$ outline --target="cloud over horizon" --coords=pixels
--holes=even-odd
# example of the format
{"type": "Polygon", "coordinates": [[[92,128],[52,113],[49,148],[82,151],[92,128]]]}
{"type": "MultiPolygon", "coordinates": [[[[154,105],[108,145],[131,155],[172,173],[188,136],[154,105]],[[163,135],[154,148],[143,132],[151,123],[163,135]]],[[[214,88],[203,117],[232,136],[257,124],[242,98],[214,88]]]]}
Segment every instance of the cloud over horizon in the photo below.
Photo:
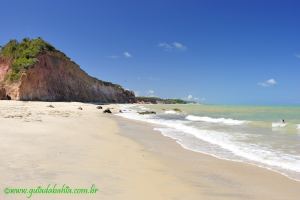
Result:
{"type": "Polygon", "coordinates": [[[154,96],[155,91],[150,89],[150,90],[147,91],[147,96],[151,97],[155,97],[154,96]]]}
{"type": "Polygon", "coordinates": [[[200,99],[197,97],[192,96],[194,95],[189,94],[188,96],[184,98],[185,100],[198,102],[202,102],[206,100],[206,98],[200,98],[200,99]]]}

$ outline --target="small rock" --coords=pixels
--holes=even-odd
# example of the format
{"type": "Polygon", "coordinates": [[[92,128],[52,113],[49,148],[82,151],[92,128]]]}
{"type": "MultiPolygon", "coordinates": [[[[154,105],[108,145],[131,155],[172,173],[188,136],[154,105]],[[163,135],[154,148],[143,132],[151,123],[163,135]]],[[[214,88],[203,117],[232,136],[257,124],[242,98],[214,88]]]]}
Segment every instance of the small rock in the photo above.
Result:
{"type": "Polygon", "coordinates": [[[123,111],[121,110],[119,110],[119,113],[123,113],[123,111]]]}
{"type": "Polygon", "coordinates": [[[83,108],[82,107],[78,107],[79,110],[83,110],[83,108]]]}
{"type": "Polygon", "coordinates": [[[102,106],[98,106],[95,108],[99,109],[102,109],[102,106]]]}
{"type": "Polygon", "coordinates": [[[110,109],[106,109],[102,112],[105,113],[110,113],[111,114],[112,113],[110,109]]]}
{"type": "Polygon", "coordinates": [[[177,112],[182,112],[180,109],[176,108],[172,109],[177,112]]]}
{"type": "Polygon", "coordinates": [[[55,107],[53,105],[49,105],[46,107],[53,108],[55,107]]]}
{"type": "Polygon", "coordinates": [[[141,112],[137,112],[142,115],[149,114],[156,114],[156,112],[152,111],[145,111],[141,112]]]}

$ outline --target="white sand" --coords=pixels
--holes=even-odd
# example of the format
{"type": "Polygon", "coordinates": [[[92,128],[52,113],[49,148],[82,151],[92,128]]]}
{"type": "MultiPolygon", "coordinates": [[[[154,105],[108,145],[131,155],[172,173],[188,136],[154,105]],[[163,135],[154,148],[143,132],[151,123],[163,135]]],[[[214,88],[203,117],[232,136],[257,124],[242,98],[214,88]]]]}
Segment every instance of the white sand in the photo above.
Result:
{"type": "MultiPolygon", "coordinates": [[[[115,122],[105,115],[92,104],[68,103],[26,102],[0,101],[0,158],[1,162],[0,169],[0,179],[1,191],[7,187],[13,187],[34,188],[40,185],[45,187],[49,184],[67,185],[74,188],[90,188],[93,183],[100,191],[93,195],[55,195],[51,194],[45,195],[33,195],[32,199],[150,199],[182,199],[184,195],[190,193],[190,189],[175,178],[165,173],[168,169],[148,153],[139,145],[117,134],[118,128],[115,122]],[[56,108],[48,108],[50,104],[56,108]],[[77,109],[80,105],[84,110],[77,109]]],[[[1,192],[0,199],[25,199],[25,195],[6,195],[1,192]]]]}
{"type": "MultiPolygon", "coordinates": [[[[3,191],[6,187],[34,188],[38,186],[47,187],[48,184],[57,184],[61,187],[64,183],[73,188],[90,188],[93,183],[99,190],[95,195],[84,195],[34,194],[31,199],[66,199],[145,200],[157,200],[242,199],[297,199],[300,195],[300,184],[278,174],[253,166],[220,160],[211,157],[185,150],[173,141],[154,132],[147,125],[124,120],[109,114],[103,114],[101,110],[96,109],[96,105],[79,103],[64,103],[0,101],[0,199],[26,199],[25,195],[5,195],[3,191]],[[79,105],[84,110],[78,110],[79,105]],[[46,107],[51,104],[54,108],[46,107]]],[[[117,107],[109,105],[103,107],[117,107]]],[[[117,108],[113,109],[117,112],[117,108]]]]}

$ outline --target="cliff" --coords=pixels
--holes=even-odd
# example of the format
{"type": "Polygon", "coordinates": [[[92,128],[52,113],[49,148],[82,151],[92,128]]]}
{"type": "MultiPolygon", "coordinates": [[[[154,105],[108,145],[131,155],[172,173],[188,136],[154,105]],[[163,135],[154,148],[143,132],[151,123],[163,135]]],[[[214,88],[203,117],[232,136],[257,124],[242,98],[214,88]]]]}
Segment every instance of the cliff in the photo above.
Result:
{"type": "Polygon", "coordinates": [[[81,69],[76,63],[72,61],[63,53],[57,50],[52,46],[41,39],[41,38],[31,40],[26,38],[20,43],[14,40],[10,41],[8,44],[1,48],[0,57],[0,99],[26,100],[53,101],[69,101],[92,102],[115,103],[132,103],[136,101],[133,92],[124,89],[119,85],[99,80],[90,76],[81,69]]]}

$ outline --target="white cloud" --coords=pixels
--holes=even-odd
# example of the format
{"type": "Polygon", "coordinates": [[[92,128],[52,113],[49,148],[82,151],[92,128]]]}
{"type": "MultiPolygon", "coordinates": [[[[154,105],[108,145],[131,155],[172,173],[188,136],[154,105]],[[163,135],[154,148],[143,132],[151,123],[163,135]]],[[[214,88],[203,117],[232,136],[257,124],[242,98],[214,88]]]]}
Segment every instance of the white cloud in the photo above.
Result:
{"type": "Polygon", "coordinates": [[[164,48],[165,50],[169,50],[173,48],[170,44],[163,42],[164,43],[160,43],[159,42],[158,47],[164,48]]]}
{"type": "Polygon", "coordinates": [[[259,82],[258,85],[264,87],[269,87],[273,86],[277,84],[277,81],[275,79],[271,78],[272,79],[269,79],[263,82],[259,82]]]}
{"type": "Polygon", "coordinates": [[[127,58],[131,58],[133,56],[128,52],[127,51],[122,54],[127,58]]]}
{"type": "Polygon", "coordinates": [[[120,55],[114,55],[108,56],[108,58],[113,59],[118,59],[123,57],[128,58],[132,58],[133,57],[132,54],[131,54],[127,51],[124,52],[120,55]]]}
{"type": "Polygon", "coordinates": [[[178,42],[174,42],[172,43],[175,48],[181,50],[185,50],[188,48],[182,44],[178,42]]]}
{"type": "Polygon", "coordinates": [[[148,94],[154,94],[154,90],[148,90],[148,94]]]}
{"type": "Polygon", "coordinates": [[[167,51],[178,50],[179,50],[183,51],[187,49],[187,47],[181,43],[180,42],[176,42],[176,41],[171,43],[163,42],[158,44],[158,48],[159,47],[167,51]]]}
{"type": "Polygon", "coordinates": [[[140,96],[139,91],[133,91],[135,95],[136,96],[140,96]]]}
{"type": "Polygon", "coordinates": [[[194,95],[189,94],[188,96],[184,98],[185,100],[198,102],[202,102],[206,100],[205,98],[200,98],[192,96],[194,95]]]}
{"type": "Polygon", "coordinates": [[[153,90],[148,90],[147,93],[148,96],[153,97],[154,97],[154,95],[155,91],[153,90]]]}

